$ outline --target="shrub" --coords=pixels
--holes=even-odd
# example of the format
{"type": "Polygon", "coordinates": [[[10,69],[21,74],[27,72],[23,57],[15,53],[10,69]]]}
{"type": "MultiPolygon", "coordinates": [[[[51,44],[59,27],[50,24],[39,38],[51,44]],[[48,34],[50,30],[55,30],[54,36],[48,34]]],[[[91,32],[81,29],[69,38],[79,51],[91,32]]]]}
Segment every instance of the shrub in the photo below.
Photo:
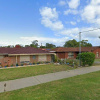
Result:
{"type": "Polygon", "coordinates": [[[90,52],[84,52],[80,54],[79,54],[77,58],[79,59],[79,55],[81,58],[82,64],[83,66],[87,65],[91,66],[94,62],[95,58],[95,54],[90,52]]]}
{"type": "Polygon", "coordinates": [[[66,62],[68,65],[75,66],[77,67],[79,62],[78,61],[77,59],[67,59],[66,62]]]}
{"type": "Polygon", "coordinates": [[[18,66],[18,63],[16,63],[16,66],[18,66]]]}
{"type": "Polygon", "coordinates": [[[13,67],[13,64],[10,66],[13,67]]]}
{"type": "Polygon", "coordinates": [[[63,59],[58,59],[58,63],[61,64],[65,64],[65,60],[63,59]]]}
{"type": "Polygon", "coordinates": [[[54,62],[58,62],[58,58],[55,54],[54,58],[54,62]]]}

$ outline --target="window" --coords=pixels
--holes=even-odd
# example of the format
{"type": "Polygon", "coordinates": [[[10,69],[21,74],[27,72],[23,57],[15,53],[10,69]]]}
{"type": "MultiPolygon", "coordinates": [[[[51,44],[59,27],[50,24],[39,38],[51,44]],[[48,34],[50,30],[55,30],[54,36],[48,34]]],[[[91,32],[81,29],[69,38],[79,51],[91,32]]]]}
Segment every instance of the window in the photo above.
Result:
{"type": "Polygon", "coordinates": [[[99,53],[97,51],[96,53],[97,57],[99,57],[99,53]]]}
{"type": "Polygon", "coordinates": [[[30,56],[26,55],[28,56],[22,56],[21,54],[20,58],[20,62],[25,61],[30,61],[30,56]]]}
{"type": "Polygon", "coordinates": [[[47,61],[47,59],[46,55],[39,55],[38,59],[39,57],[38,61],[47,61]]]}
{"type": "Polygon", "coordinates": [[[68,54],[68,58],[74,58],[74,53],[70,52],[68,54]]]}
{"type": "Polygon", "coordinates": [[[36,59],[36,57],[37,56],[33,55],[33,59],[36,59]]]}

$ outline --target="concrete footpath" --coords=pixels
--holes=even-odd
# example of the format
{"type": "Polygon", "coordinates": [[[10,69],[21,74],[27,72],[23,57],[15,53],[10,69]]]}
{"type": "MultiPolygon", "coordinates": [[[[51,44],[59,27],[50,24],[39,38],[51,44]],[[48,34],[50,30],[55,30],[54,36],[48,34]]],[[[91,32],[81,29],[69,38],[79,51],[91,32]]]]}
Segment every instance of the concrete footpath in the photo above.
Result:
{"type": "Polygon", "coordinates": [[[78,75],[84,74],[92,72],[99,71],[100,70],[100,66],[91,66],[93,67],[88,67],[80,68],[73,70],[64,71],[53,73],[52,73],[41,75],[30,77],[24,78],[13,80],[6,81],[0,82],[0,93],[3,92],[15,90],[31,86],[33,86],[44,83],[52,81],[61,79],[71,77],[78,75]]]}

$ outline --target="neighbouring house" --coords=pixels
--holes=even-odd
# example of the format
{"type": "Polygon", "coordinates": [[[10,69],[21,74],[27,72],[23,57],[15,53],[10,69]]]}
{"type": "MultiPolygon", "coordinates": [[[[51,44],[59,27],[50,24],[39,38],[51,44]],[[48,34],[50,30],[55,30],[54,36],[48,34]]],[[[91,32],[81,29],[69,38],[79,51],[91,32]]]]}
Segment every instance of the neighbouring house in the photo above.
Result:
{"type": "Polygon", "coordinates": [[[16,65],[16,64],[21,65],[23,63],[27,63],[25,64],[29,63],[44,62],[51,62],[52,60],[52,56],[55,54],[48,51],[39,49],[39,48],[28,47],[18,48],[8,48],[0,47],[0,63],[2,66],[6,66],[7,64],[7,66],[16,65]]]}
{"type": "MultiPolygon", "coordinates": [[[[61,59],[75,59],[79,53],[79,47],[60,47],[56,48],[50,51],[53,53],[56,53],[57,57],[61,59]]],[[[93,52],[95,54],[95,58],[98,59],[100,58],[100,47],[81,47],[81,52],[93,52]]]]}

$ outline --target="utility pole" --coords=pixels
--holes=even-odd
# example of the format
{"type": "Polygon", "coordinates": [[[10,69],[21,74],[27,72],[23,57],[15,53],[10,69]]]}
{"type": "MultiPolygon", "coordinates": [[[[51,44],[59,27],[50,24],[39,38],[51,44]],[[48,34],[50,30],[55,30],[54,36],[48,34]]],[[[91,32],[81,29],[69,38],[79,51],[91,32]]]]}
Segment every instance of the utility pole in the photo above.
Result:
{"type": "Polygon", "coordinates": [[[79,66],[81,66],[81,32],[79,32],[79,66]]]}
{"type": "MultiPolygon", "coordinates": [[[[81,33],[93,31],[100,29],[100,28],[96,28],[98,29],[94,29],[85,31],[79,32],[79,66],[81,66],[81,33]]],[[[99,38],[100,40],[100,35],[99,38]]]]}
{"type": "MultiPolygon", "coordinates": [[[[100,40],[100,35],[99,38],[100,40]]],[[[99,46],[100,48],[100,45],[99,46]]]]}

